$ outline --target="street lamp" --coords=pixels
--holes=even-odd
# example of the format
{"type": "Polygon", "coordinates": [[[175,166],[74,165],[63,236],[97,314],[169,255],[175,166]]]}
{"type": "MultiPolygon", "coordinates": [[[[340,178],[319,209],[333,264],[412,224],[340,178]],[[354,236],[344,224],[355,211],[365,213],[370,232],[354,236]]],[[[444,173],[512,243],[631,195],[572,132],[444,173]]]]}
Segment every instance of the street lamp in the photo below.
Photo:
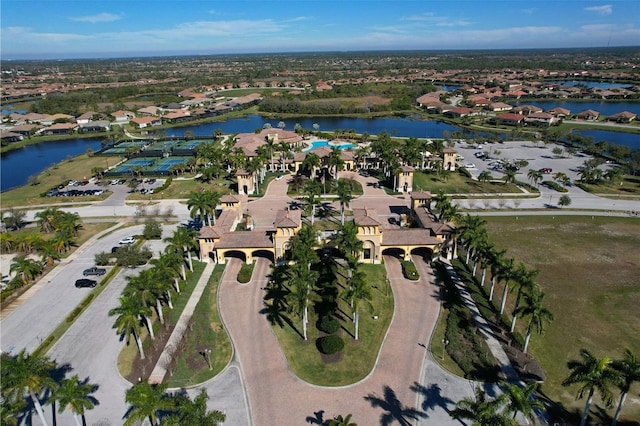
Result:
{"type": "Polygon", "coordinates": [[[442,342],[443,343],[442,350],[442,354],[441,359],[444,360],[445,353],[445,349],[449,342],[447,339],[443,339],[442,342]]]}

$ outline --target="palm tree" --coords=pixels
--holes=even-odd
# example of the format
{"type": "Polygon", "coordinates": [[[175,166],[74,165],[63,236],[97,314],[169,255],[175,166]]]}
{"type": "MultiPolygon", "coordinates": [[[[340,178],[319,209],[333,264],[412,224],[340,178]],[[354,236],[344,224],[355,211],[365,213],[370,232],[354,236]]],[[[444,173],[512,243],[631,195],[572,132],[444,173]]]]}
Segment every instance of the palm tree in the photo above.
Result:
{"type": "Polygon", "coordinates": [[[352,414],[349,414],[344,417],[342,415],[338,415],[336,416],[330,421],[328,426],[357,426],[357,424],[351,421],[352,414]]]}
{"type": "Polygon", "coordinates": [[[535,410],[545,411],[544,403],[535,397],[540,385],[536,382],[531,382],[522,387],[518,384],[513,384],[505,383],[504,393],[506,402],[506,411],[513,414],[512,418],[515,420],[518,413],[522,413],[525,417],[535,424],[535,410]]]}
{"type": "Polygon", "coordinates": [[[503,262],[500,266],[499,270],[499,274],[500,279],[504,280],[504,286],[503,291],[500,308],[500,314],[503,314],[506,305],[506,301],[507,295],[509,291],[509,282],[514,276],[514,272],[515,270],[514,265],[514,261],[511,257],[510,259],[504,258],[503,262]]]}
{"type": "Polygon", "coordinates": [[[38,245],[37,249],[41,256],[41,260],[43,265],[52,266],[54,265],[56,261],[60,260],[60,253],[56,249],[50,240],[42,240],[38,245]]]}
{"type": "Polygon", "coordinates": [[[505,256],[506,252],[506,249],[499,251],[492,251],[491,254],[490,268],[491,270],[491,285],[489,295],[489,301],[492,301],[496,282],[499,277],[502,266],[506,260],[505,256]]]}
{"type": "Polygon", "coordinates": [[[22,349],[17,355],[13,356],[6,352],[2,352],[1,358],[2,362],[1,380],[2,382],[2,396],[12,402],[17,402],[22,400],[26,390],[29,395],[44,426],[48,426],[38,394],[42,394],[47,390],[55,390],[57,385],[52,376],[53,371],[56,367],[55,362],[51,361],[44,355],[32,354],[27,353],[26,349],[22,349]]]}
{"type": "Polygon", "coordinates": [[[510,329],[511,333],[515,330],[516,320],[519,316],[515,314],[520,304],[523,292],[530,294],[534,293],[538,289],[538,285],[534,280],[539,271],[527,268],[525,264],[520,261],[514,272],[514,277],[515,287],[512,288],[512,292],[517,286],[517,294],[513,312],[512,315],[512,320],[510,329]]]}
{"type": "Polygon", "coordinates": [[[305,185],[305,192],[307,195],[307,201],[310,206],[311,204],[311,225],[315,224],[314,223],[315,215],[315,209],[317,202],[317,198],[321,192],[321,186],[320,182],[314,179],[308,179],[305,185]]]}
{"type": "Polygon", "coordinates": [[[358,227],[352,220],[341,225],[338,233],[334,241],[335,246],[344,254],[344,256],[348,263],[350,270],[356,267],[358,260],[363,249],[363,242],[358,237],[358,227]]]}
{"type": "Polygon", "coordinates": [[[516,173],[515,171],[511,169],[507,169],[504,174],[504,183],[505,185],[509,183],[514,183],[516,179],[515,180],[516,173]]]}
{"type": "Polygon", "coordinates": [[[10,272],[14,273],[20,277],[24,285],[26,285],[38,275],[42,272],[42,264],[35,260],[27,258],[23,255],[14,257],[10,266],[10,272]]]}
{"type": "Polygon", "coordinates": [[[45,233],[49,233],[54,231],[56,227],[57,217],[61,211],[57,207],[53,207],[37,212],[34,216],[41,231],[45,233]]]}
{"type": "Polygon", "coordinates": [[[312,152],[307,154],[304,159],[301,165],[301,169],[309,171],[311,179],[315,176],[315,172],[318,167],[320,167],[321,161],[319,156],[312,152]]]}
{"type": "Polygon", "coordinates": [[[520,317],[529,316],[523,351],[527,354],[528,345],[530,340],[531,334],[534,329],[540,334],[543,334],[545,323],[549,323],[553,321],[554,317],[551,311],[543,306],[544,294],[539,289],[535,288],[530,292],[523,293],[523,303],[515,310],[514,315],[520,317]]]}
{"type": "Polygon", "coordinates": [[[488,398],[486,391],[479,385],[475,390],[475,398],[465,398],[459,401],[454,409],[449,412],[450,416],[454,419],[459,420],[467,419],[472,420],[474,426],[516,426],[517,422],[500,411],[506,400],[504,394],[492,399],[488,398]]]}
{"type": "Polygon", "coordinates": [[[351,188],[348,182],[343,180],[338,182],[337,193],[341,209],[341,224],[344,225],[345,211],[345,207],[349,207],[350,203],[352,199],[351,188]]]}
{"type": "Polygon", "coordinates": [[[332,147],[329,155],[328,162],[329,166],[334,168],[335,172],[334,179],[337,181],[339,178],[339,170],[341,170],[344,164],[344,159],[343,161],[341,156],[342,152],[340,148],[336,147],[332,147]]]}
{"type": "Polygon", "coordinates": [[[472,216],[467,214],[460,219],[460,230],[459,237],[461,242],[466,249],[467,253],[466,258],[466,263],[468,264],[472,254],[477,249],[488,239],[488,236],[486,228],[486,221],[478,216],[472,216]]]}
{"type": "Polygon", "coordinates": [[[149,419],[151,425],[154,426],[158,424],[158,417],[157,413],[160,411],[171,411],[173,407],[172,399],[165,395],[167,384],[159,384],[153,385],[143,381],[135,385],[126,391],[125,400],[131,406],[126,415],[125,425],[132,425],[147,418],[149,419]]]}
{"type": "Polygon", "coordinates": [[[624,358],[619,360],[614,360],[611,364],[613,368],[619,375],[621,379],[618,385],[621,391],[620,400],[611,426],[616,426],[620,414],[628,393],[631,387],[634,382],[640,382],[640,360],[627,348],[624,352],[624,358]]]}
{"type": "Polygon", "coordinates": [[[176,413],[172,415],[163,421],[164,426],[180,426],[187,425],[210,426],[218,426],[226,420],[226,414],[218,410],[208,411],[207,406],[208,395],[206,389],[201,389],[200,393],[192,400],[186,395],[180,395],[172,397],[173,402],[176,413]]]}
{"type": "Polygon", "coordinates": [[[538,182],[543,179],[543,175],[541,171],[533,169],[529,169],[528,173],[527,174],[528,179],[532,182],[532,184],[537,186],[538,182]]]}
{"type": "Polygon", "coordinates": [[[124,296],[119,297],[120,304],[118,307],[111,309],[108,314],[110,316],[117,316],[114,326],[120,335],[124,334],[128,345],[130,336],[132,335],[136,341],[141,359],[145,359],[145,356],[140,335],[141,328],[140,323],[140,306],[135,299],[124,296]]]}
{"type": "Polygon", "coordinates": [[[583,360],[573,360],[568,362],[567,365],[571,372],[569,376],[562,382],[562,386],[569,386],[575,384],[581,384],[577,394],[577,399],[582,399],[587,392],[587,399],[581,421],[580,426],[585,426],[595,391],[598,390],[601,397],[607,408],[612,408],[614,399],[609,386],[620,384],[620,379],[617,373],[612,367],[612,361],[606,357],[599,359],[595,357],[586,349],[581,349],[580,354],[583,360]]]}
{"type": "Polygon", "coordinates": [[[158,272],[158,274],[167,278],[168,279],[173,280],[175,290],[178,294],[181,291],[179,282],[180,280],[181,265],[183,265],[182,256],[176,256],[177,252],[169,248],[164,251],[157,259],[151,259],[150,262],[158,272]]]}
{"type": "Polygon", "coordinates": [[[204,224],[210,225],[209,219],[210,203],[210,196],[208,195],[208,191],[192,191],[189,195],[187,202],[187,206],[190,210],[190,217],[193,218],[200,216],[204,224]]]}
{"type": "Polygon", "coordinates": [[[307,341],[308,306],[313,297],[312,292],[312,283],[315,283],[317,279],[317,272],[312,271],[305,266],[296,264],[291,270],[290,283],[290,292],[286,297],[288,304],[288,311],[301,319],[302,325],[303,339],[307,341]]]}
{"type": "Polygon", "coordinates": [[[58,402],[58,412],[61,413],[67,408],[71,410],[78,426],[82,426],[86,423],[85,416],[85,411],[93,409],[95,404],[95,399],[89,395],[95,391],[96,386],[87,383],[87,379],[82,383],[75,374],[72,378],[63,380],[59,387],[54,390],[52,396],[52,400],[58,402]]]}
{"type": "Polygon", "coordinates": [[[196,248],[196,242],[195,238],[198,231],[184,227],[178,227],[174,232],[172,237],[167,238],[166,237],[164,241],[169,243],[170,245],[179,250],[184,254],[186,254],[190,272],[193,271],[193,267],[191,253],[191,249],[196,248]]]}
{"type": "MultiPolygon", "coordinates": [[[[153,282],[153,269],[149,269],[141,272],[139,275],[126,277],[128,284],[123,291],[122,295],[135,301],[139,308],[138,313],[145,321],[152,341],[155,337],[151,318],[152,314],[151,307],[155,305],[158,301],[157,296],[151,289],[151,285],[153,282]]],[[[159,316],[162,314],[159,311],[159,316]]]]}
{"type": "Polygon", "coordinates": [[[482,171],[478,176],[478,180],[482,185],[484,189],[485,184],[491,181],[492,177],[491,173],[488,171],[482,171]]]}
{"type": "Polygon", "coordinates": [[[372,297],[371,290],[368,282],[367,282],[365,274],[357,270],[352,273],[352,275],[349,280],[347,288],[345,289],[344,296],[350,304],[353,311],[353,320],[355,328],[354,338],[358,341],[359,329],[359,312],[361,303],[365,303],[370,310],[374,308],[370,302],[372,297]]]}

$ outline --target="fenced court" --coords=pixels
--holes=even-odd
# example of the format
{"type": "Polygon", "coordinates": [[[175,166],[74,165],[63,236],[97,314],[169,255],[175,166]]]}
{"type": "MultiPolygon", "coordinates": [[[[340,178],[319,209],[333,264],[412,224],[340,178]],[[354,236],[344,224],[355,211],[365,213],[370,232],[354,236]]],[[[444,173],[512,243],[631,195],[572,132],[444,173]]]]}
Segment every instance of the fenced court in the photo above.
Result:
{"type": "Polygon", "coordinates": [[[101,154],[108,155],[122,155],[126,154],[129,148],[135,148],[136,150],[140,150],[145,146],[149,145],[150,141],[146,141],[140,140],[142,141],[128,141],[122,142],[115,146],[106,150],[102,151],[101,154]]]}
{"type": "Polygon", "coordinates": [[[195,150],[199,145],[204,144],[212,141],[198,140],[189,140],[187,141],[179,141],[175,143],[174,148],[175,148],[183,150],[195,150]]]}
{"type": "Polygon", "coordinates": [[[157,160],[157,162],[154,167],[154,171],[161,173],[166,173],[170,171],[171,167],[183,164],[187,165],[186,164],[195,157],[168,157],[166,158],[162,158],[157,160]]]}

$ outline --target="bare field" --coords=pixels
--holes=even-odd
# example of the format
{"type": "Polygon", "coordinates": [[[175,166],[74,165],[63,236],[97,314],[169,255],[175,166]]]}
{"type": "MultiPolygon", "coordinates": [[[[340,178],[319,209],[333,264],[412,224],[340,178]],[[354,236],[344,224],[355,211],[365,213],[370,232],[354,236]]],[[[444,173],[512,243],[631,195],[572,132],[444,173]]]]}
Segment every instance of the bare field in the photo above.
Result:
{"type": "MultiPolygon", "coordinates": [[[[579,358],[579,349],[586,348],[598,357],[621,358],[624,348],[630,348],[636,355],[640,354],[640,316],[637,309],[640,303],[640,220],[632,218],[544,217],[486,218],[491,238],[498,248],[508,248],[507,256],[523,262],[539,271],[537,281],[546,294],[547,307],[553,312],[555,319],[542,336],[533,334],[530,348],[548,375],[542,389],[552,399],[558,401],[568,410],[581,410],[585,400],[575,401],[577,387],[564,388],[560,384],[568,376],[567,361],[579,358]]],[[[629,396],[622,413],[627,420],[640,418],[640,385],[636,384],[629,396]]],[[[519,320],[518,330],[524,334],[526,321],[519,320]]],[[[614,410],[607,410],[612,417],[614,410]]]]}

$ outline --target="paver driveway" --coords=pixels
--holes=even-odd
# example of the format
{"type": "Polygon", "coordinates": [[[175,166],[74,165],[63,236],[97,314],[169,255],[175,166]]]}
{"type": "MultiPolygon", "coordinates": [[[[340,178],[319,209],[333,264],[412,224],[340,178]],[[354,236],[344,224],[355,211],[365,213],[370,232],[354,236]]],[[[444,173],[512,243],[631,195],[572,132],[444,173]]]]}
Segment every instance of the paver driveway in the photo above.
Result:
{"type": "MultiPolygon", "coordinates": [[[[385,260],[395,299],[394,317],[374,369],[368,377],[354,385],[336,388],[313,386],[298,379],[288,368],[286,360],[266,319],[260,312],[263,307],[264,286],[270,269],[267,259],[258,259],[253,280],[247,285],[238,284],[234,279],[225,278],[220,289],[220,308],[222,317],[232,337],[237,357],[242,369],[248,393],[252,420],[254,425],[297,425],[318,422],[320,418],[329,419],[338,414],[353,413],[353,420],[359,424],[368,425],[379,424],[382,416],[410,421],[408,409],[415,409],[424,394],[412,390],[420,379],[428,340],[438,315],[439,304],[436,285],[429,269],[423,268],[423,274],[417,283],[403,279],[400,265],[397,259],[387,257],[385,260]]],[[[229,278],[236,275],[224,274],[229,278]]],[[[231,262],[240,262],[234,258],[231,262]]]]}

